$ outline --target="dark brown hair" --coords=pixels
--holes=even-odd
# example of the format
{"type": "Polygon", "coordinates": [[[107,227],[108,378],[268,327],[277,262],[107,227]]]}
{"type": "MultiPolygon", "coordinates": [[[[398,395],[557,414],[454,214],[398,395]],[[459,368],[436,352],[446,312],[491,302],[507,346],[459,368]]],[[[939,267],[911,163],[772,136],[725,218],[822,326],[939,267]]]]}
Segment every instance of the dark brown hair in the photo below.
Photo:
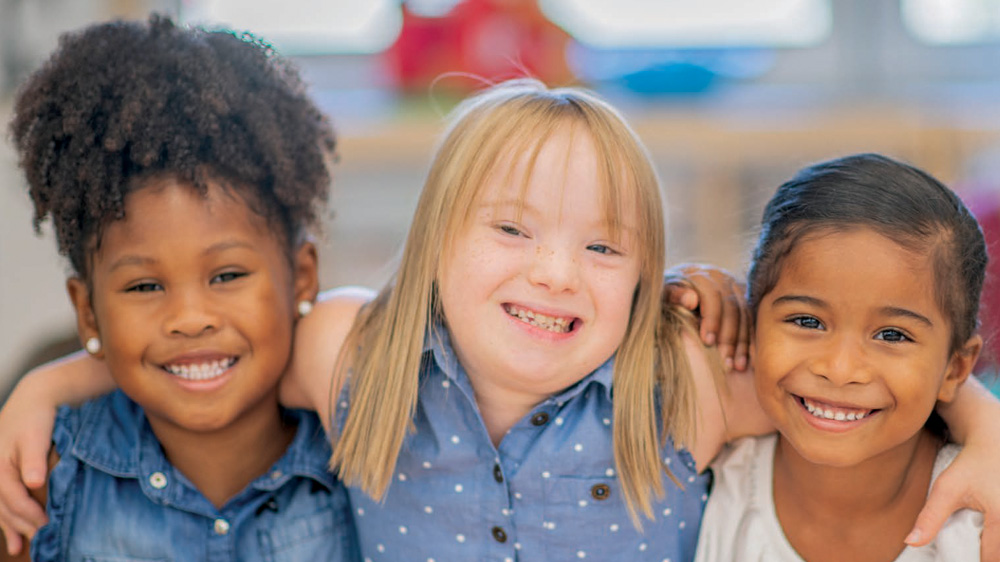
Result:
{"type": "Polygon", "coordinates": [[[154,176],[173,176],[204,193],[209,179],[236,191],[291,246],[301,230],[316,221],[316,204],[326,199],[330,182],[329,165],[336,141],[327,119],[309,98],[297,70],[266,43],[248,33],[178,27],[167,17],[153,15],[148,22],[113,22],[97,24],[63,36],[51,58],[19,89],[10,128],[35,208],[34,227],[51,215],[61,254],[66,255],[78,274],[87,278],[87,252],[100,245],[101,229],[110,222],[123,218],[125,197],[154,176]]]}

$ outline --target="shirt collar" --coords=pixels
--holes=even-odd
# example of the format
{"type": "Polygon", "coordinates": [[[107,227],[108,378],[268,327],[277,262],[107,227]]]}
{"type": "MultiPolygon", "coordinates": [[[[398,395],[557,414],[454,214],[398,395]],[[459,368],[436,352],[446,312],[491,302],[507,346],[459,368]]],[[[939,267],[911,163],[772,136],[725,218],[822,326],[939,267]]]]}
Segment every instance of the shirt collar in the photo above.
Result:
{"type": "MultiPolygon", "coordinates": [[[[81,412],[81,426],[72,450],[74,456],[94,468],[118,477],[139,478],[150,471],[165,470],[169,465],[145,417],[143,409],[119,390],[84,405],[81,412]]],[[[296,434],[285,453],[268,472],[251,484],[259,489],[276,489],[295,476],[310,478],[331,489],[336,485],[335,478],[327,468],[330,451],[329,443],[316,414],[288,409],[284,414],[289,422],[298,424],[296,434]]]]}

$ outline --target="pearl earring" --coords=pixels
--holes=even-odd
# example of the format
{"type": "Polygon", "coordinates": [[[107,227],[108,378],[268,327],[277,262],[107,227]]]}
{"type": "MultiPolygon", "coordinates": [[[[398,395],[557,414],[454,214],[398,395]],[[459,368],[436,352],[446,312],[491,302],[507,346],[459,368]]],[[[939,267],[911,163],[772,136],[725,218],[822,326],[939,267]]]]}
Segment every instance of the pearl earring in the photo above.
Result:
{"type": "Polygon", "coordinates": [[[304,317],[308,315],[313,309],[313,305],[311,301],[306,300],[298,301],[297,309],[300,317],[304,317]]]}
{"type": "Polygon", "coordinates": [[[85,347],[86,351],[92,355],[95,355],[101,351],[101,341],[96,337],[92,337],[87,339],[85,343],[85,347]]]}

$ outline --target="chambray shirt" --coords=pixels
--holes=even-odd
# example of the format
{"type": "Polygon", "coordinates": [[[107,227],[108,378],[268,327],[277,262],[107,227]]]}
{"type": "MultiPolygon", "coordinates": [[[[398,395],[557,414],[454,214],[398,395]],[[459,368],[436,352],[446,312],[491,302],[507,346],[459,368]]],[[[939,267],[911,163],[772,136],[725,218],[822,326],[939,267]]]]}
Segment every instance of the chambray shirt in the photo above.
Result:
{"type": "MultiPolygon", "coordinates": [[[[383,503],[375,502],[359,489],[348,486],[363,558],[372,562],[392,560],[436,561],[554,561],[610,560],[687,562],[693,560],[701,517],[707,497],[708,476],[698,476],[690,454],[667,445],[662,453],[673,474],[685,485],[681,491],[665,476],[666,498],[655,502],[655,520],[642,519],[644,532],[639,532],[630,521],[614,467],[612,444],[612,360],[575,385],[540,404],[505,435],[498,448],[492,444],[476,404],[468,376],[454,355],[446,331],[440,327],[425,349],[414,432],[404,442],[392,482],[383,503]]],[[[338,404],[338,420],[342,423],[350,404],[345,390],[338,404]]]]}
{"type": "Polygon", "coordinates": [[[151,561],[358,561],[356,537],[345,490],[326,468],[331,448],[315,414],[286,410],[288,423],[297,423],[297,433],[283,456],[268,470],[218,510],[179,471],[169,464],[140,407],[119,391],[74,409],[60,409],[52,439],[61,458],[50,474],[47,510],[50,522],[40,529],[31,545],[33,561],[59,560],[104,562],[151,561]]]}

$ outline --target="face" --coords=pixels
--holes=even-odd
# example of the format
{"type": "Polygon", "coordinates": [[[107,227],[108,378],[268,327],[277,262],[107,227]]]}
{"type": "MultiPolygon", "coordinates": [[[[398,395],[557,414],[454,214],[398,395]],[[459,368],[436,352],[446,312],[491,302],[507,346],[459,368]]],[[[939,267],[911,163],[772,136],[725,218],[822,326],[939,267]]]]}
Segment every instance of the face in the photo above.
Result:
{"type": "Polygon", "coordinates": [[[755,382],[761,404],[785,440],[802,456],[813,463],[835,466],[851,466],[889,452],[915,439],[939,399],[949,401],[972,367],[967,355],[950,353],[951,326],[934,299],[934,273],[930,259],[907,250],[871,229],[860,228],[842,232],[822,231],[799,240],[782,264],[779,279],[773,290],[762,298],[756,323],[755,382]]]}
{"type": "Polygon", "coordinates": [[[514,173],[497,172],[481,189],[465,227],[453,240],[443,255],[438,278],[439,292],[452,342],[480,400],[487,396],[502,403],[529,407],[576,382],[605,362],[621,343],[629,322],[631,302],[639,279],[640,258],[635,236],[636,214],[632,201],[623,205],[621,232],[609,232],[602,197],[605,188],[599,180],[596,150],[589,135],[564,129],[551,137],[540,150],[534,168],[527,171],[526,154],[513,159],[514,173]],[[518,203],[526,173],[527,186],[520,215],[518,203]]]}
{"type": "Polygon", "coordinates": [[[99,336],[104,347],[101,353],[119,387],[144,408],[155,430],[165,424],[194,431],[214,431],[262,412],[271,416],[277,412],[275,386],[289,359],[296,299],[310,298],[315,289],[315,256],[312,247],[300,247],[293,267],[281,242],[269,230],[266,220],[252,212],[239,196],[210,182],[206,198],[187,185],[162,178],[128,195],[125,206],[126,218],[107,225],[99,249],[92,254],[91,293],[80,280],[70,280],[69,289],[77,309],[82,337],[99,336]]]}

